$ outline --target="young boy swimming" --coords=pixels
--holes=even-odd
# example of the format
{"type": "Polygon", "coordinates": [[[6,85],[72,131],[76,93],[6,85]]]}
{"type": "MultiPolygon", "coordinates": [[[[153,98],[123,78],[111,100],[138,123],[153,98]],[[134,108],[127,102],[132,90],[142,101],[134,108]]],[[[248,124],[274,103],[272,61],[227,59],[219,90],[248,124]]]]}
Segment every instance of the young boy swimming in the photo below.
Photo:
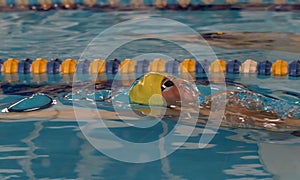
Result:
{"type": "MultiPolygon", "coordinates": [[[[276,106],[287,105],[281,101],[265,97],[259,94],[248,91],[231,91],[221,92],[208,97],[202,101],[200,99],[201,95],[196,86],[189,82],[169,75],[158,73],[148,73],[132,86],[129,92],[130,101],[145,105],[157,105],[166,106],[173,110],[173,112],[183,107],[183,109],[190,109],[194,110],[195,105],[198,104],[198,111],[201,118],[207,117],[213,113],[217,113],[213,107],[216,104],[220,106],[225,103],[224,112],[225,113],[220,115],[222,126],[237,127],[250,127],[263,128],[272,130],[279,129],[300,129],[300,107],[290,105],[288,111],[277,112],[277,107],[273,107],[277,102],[276,106]],[[154,94],[158,95],[154,101],[150,96],[154,94]],[[226,103],[222,102],[222,101],[226,101],[226,103]]],[[[223,109],[219,107],[219,111],[223,109]]]]}
{"type": "MultiPolygon", "coordinates": [[[[131,104],[137,104],[138,108],[132,107],[134,111],[143,116],[156,116],[144,110],[151,106],[160,107],[166,110],[162,116],[167,116],[176,119],[182,111],[195,114],[200,117],[198,121],[201,124],[206,122],[205,119],[217,112],[213,108],[213,103],[218,104],[224,104],[224,113],[220,114],[218,118],[222,119],[221,125],[231,127],[263,128],[270,130],[300,130],[300,107],[291,105],[288,111],[281,112],[277,112],[276,108],[269,107],[277,103],[280,106],[281,101],[272,99],[249,91],[229,91],[223,92],[206,97],[204,101],[200,101],[201,94],[195,85],[188,81],[163,73],[157,73],[153,72],[146,74],[134,82],[128,92],[128,98],[131,104]]],[[[21,112],[12,112],[6,108],[6,113],[1,113],[0,118],[3,120],[42,119],[67,119],[74,120],[80,116],[79,119],[90,120],[100,118],[96,115],[101,114],[101,119],[116,120],[140,120],[125,110],[117,111],[110,111],[98,109],[76,108],[76,115],[73,109],[59,109],[54,106],[45,110],[34,111],[38,109],[21,112]]],[[[111,98],[105,101],[111,101],[111,98]]]]}

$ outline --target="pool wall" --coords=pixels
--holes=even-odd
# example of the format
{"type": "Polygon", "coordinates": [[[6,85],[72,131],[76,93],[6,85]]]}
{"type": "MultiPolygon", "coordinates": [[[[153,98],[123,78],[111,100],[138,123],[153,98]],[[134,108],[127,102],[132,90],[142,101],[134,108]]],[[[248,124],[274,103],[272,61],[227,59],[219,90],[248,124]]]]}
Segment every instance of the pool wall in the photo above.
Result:
{"type": "Polygon", "coordinates": [[[0,11],[30,10],[39,10],[62,9],[88,9],[104,11],[107,10],[124,10],[153,9],[161,9],[184,10],[213,10],[234,9],[263,10],[278,10],[291,11],[300,9],[300,2],[297,0],[0,0],[0,11]]]}

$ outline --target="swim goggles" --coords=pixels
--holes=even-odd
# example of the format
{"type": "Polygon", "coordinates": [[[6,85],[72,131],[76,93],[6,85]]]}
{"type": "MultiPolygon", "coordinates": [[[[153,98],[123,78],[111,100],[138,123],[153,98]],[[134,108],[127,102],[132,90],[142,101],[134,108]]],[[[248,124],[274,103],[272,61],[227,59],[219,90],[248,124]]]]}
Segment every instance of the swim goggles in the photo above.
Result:
{"type": "Polygon", "coordinates": [[[161,91],[164,92],[162,91],[167,91],[172,87],[175,85],[173,81],[171,80],[174,80],[166,77],[162,82],[161,85],[161,91]]]}

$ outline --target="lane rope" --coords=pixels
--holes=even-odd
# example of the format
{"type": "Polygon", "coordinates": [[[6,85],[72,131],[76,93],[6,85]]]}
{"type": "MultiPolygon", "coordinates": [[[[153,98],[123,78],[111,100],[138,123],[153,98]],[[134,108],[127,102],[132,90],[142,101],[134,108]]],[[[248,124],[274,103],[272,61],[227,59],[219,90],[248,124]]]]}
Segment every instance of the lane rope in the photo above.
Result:
{"type": "Polygon", "coordinates": [[[167,61],[156,57],[153,61],[146,60],[138,61],[128,58],[122,61],[116,59],[112,60],[96,59],[92,61],[86,60],[82,61],[78,61],[69,57],[63,61],[59,59],[52,59],[49,61],[44,58],[38,58],[33,61],[27,58],[23,60],[19,60],[15,58],[9,58],[5,61],[0,60],[0,65],[1,73],[8,74],[20,73],[21,74],[45,74],[43,73],[52,74],[75,74],[73,73],[86,74],[88,73],[93,74],[116,74],[118,73],[122,74],[139,73],[156,72],[179,73],[193,73],[197,74],[214,73],[222,73],[237,74],[241,73],[248,74],[254,74],[270,76],[283,76],[300,77],[300,60],[296,60],[289,63],[281,59],[276,60],[274,63],[268,60],[257,62],[251,59],[247,59],[243,63],[238,60],[233,60],[226,62],[225,60],[219,59],[212,62],[205,60],[198,62],[192,59],[185,59],[181,61],[177,60],[167,61]]]}

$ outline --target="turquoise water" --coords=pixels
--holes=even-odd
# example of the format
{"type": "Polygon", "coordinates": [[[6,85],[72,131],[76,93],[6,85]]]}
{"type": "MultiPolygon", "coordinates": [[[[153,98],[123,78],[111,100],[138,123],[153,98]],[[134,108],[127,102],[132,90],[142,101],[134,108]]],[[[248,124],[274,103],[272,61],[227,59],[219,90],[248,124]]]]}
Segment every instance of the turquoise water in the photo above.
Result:
{"type": "MultiPolygon", "coordinates": [[[[299,169],[300,161],[298,154],[300,149],[299,142],[299,137],[293,135],[289,132],[273,132],[251,129],[235,129],[221,128],[205,148],[199,148],[198,144],[203,134],[203,126],[197,126],[188,137],[186,133],[191,131],[191,126],[184,124],[180,125],[174,136],[188,138],[185,144],[180,147],[180,141],[172,142],[172,147],[178,148],[175,152],[165,158],[145,163],[129,163],[116,160],[107,156],[99,151],[85,138],[76,121],[65,121],[58,119],[46,120],[33,119],[23,122],[1,122],[0,129],[0,179],[150,179],[300,179],[299,169]]],[[[151,17],[161,17],[173,19],[186,24],[198,32],[203,33],[222,31],[279,32],[300,33],[300,27],[299,12],[258,12],[236,11],[221,11],[177,12],[173,11],[93,13],[86,11],[51,11],[45,12],[0,13],[0,57],[4,59],[12,56],[20,59],[28,57],[33,59],[39,57],[64,59],[70,57],[78,59],[86,47],[99,33],[115,24],[128,20],[151,17]]],[[[287,77],[267,77],[261,78],[254,75],[238,75],[229,78],[236,83],[240,83],[255,92],[299,104],[300,80],[293,80],[287,77]]],[[[166,119],[150,128],[145,129],[126,126],[121,122],[112,122],[107,124],[111,132],[125,139],[135,142],[148,142],[158,139],[168,129],[172,129],[176,122],[166,119]]],[[[279,57],[289,62],[299,58],[299,53],[270,50],[252,49],[244,49],[234,50],[212,47],[218,57],[226,59],[238,59],[242,61],[251,58],[259,61],[268,59],[273,61],[279,57]]],[[[153,51],[172,55],[179,59],[189,54],[175,46],[171,49],[163,46],[169,47],[168,42],[143,40],[139,42],[130,44],[111,56],[121,59],[127,56],[135,56],[141,52],[148,52],[153,51]],[[150,43],[138,50],[136,48],[147,42],[150,43]]],[[[11,84],[30,84],[35,86],[48,83],[67,84],[68,78],[60,76],[39,77],[18,75],[19,81],[11,84]]],[[[10,91],[3,91],[6,79],[15,78],[2,76],[2,82],[1,106],[14,102],[23,96],[13,95],[14,89],[10,91]]],[[[104,127],[95,127],[93,133],[102,133],[104,127]]],[[[91,80],[91,76],[78,78],[91,80]]],[[[159,25],[152,30],[160,30],[159,25]]],[[[121,29],[123,33],[127,29],[121,29]]]]}
{"type": "MultiPolygon", "coordinates": [[[[210,11],[183,12],[167,11],[143,12],[144,11],[132,12],[123,12],[95,13],[87,11],[51,11],[47,12],[33,12],[11,13],[0,13],[1,28],[0,35],[2,38],[0,47],[1,47],[0,57],[4,59],[10,57],[15,57],[22,58],[29,57],[33,59],[38,57],[51,58],[57,57],[62,59],[70,57],[78,59],[88,44],[100,33],[104,30],[118,23],[139,18],[160,17],[169,18],[185,24],[189,26],[198,32],[203,33],[223,31],[269,32],[283,32],[300,33],[299,18],[299,12],[267,12],[263,11],[259,12],[243,11],[218,11],[214,12],[210,11]]],[[[258,61],[267,59],[272,60],[280,58],[290,61],[298,58],[298,53],[279,52],[272,50],[228,50],[213,47],[216,53],[219,57],[227,60],[232,59],[238,59],[242,61],[248,58],[254,59],[258,61]]],[[[122,55],[119,54],[116,58],[123,59],[122,55]]],[[[165,49],[168,53],[171,49],[165,49]]],[[[159,25],[156,30],[160,29],[159,25]]]]}

